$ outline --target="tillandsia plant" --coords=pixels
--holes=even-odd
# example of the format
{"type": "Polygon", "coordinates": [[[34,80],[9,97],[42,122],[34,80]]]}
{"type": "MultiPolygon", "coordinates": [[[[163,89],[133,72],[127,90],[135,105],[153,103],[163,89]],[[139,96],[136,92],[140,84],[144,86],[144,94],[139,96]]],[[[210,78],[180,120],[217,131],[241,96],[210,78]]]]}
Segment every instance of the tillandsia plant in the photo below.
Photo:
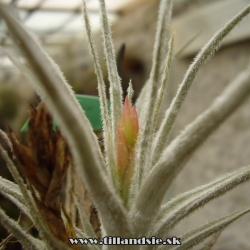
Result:
{"type": "Polygon", "coordinates": [[[48,140],[37,140],[38,133],[32,134],[32,142],[47,144],[41,146],[46,153],[61,152],[62,158],[37,156],[35,150],[27,150],[22,156],[14,149],[18,143],[12,131],[9,135],[1,133],[16,156],[17,164],[23,173],[25,180],[20,175],[13,161],[1,146],[1,152],[17,184],[0,177],[0,192],[18,206],[22,212],[28,216],[39,232],[39,238],[35,238],[20,227],[18,223],[10,218],[0,208],[0,220],[10,233],[19,240],[25,249],[155,249],[189,249],[205,241],[203,249],[209,249],[224,228],[238,218],[250,211],[250,206],[210,222],[186,233],[174,241],[182,245],[170,245],[169,240],[160,245],[127,245],[135,242],[136,238],[153,236],[163,239],[184,218],[213,199],[222,195],[250,179],[250,166],[240,167],[235,171],[225,175],[212,182],[182,194],[163,205],[163,198],[175,178],[195,151],[206,139],[250,94],[250,72],[249,67],[238,75],[204,113],[200,115],[169,143],[168,138],[178,113],[193,82],[202,65],[214,54],[223,38],[250,12],[250,4],[216,33],[200,51],[187,71],[170,106],[167,110],[159,128],[156,127],[163,96],[168,81],[173,55],[174,38],[169,36],[168,29],[171,17],[172,0],[160,0],[158,23],[154,48],[152,70],[149,79],[145,85],[134,108],[131,103],[132,85],[128,88],[128,94],[123,105],[120,80],[117,70],[113,43],[104,0],[99,0],[105,54],[110,84],[110,112],[107,103],[104,80],[93,40],[85,1],[83,1],[83,16],[90,49],[98,81],[98,86],[103,124],[104,152],[101,152],[97,139],[85,114],[78,103],[72,90],[57,66],[41,47],[36,38],[1,5],[0,13],[6,24],[16,47],[26,59],[25,65],[12,52],[3,49],[16,66],[20,68],[37,92],[48,109],[58,122],[60,130],[68,145],[64,144],[59,133],[48,139],[48,131],[42,137],[48,140]],[[96,238],[95,233],[80,204],[81,197],[74,196],[75,205],[78,209],[81,226],[73,224],[68,217],[63,205],[58,196],[58,190],[68,165],[67,151],[72,153],[72,160],[81,179],[87,188],[98,212],[101,224],[101,238],[98,244],[84,244],[83,238],[96,238]],[[121,246],[104,244],[104,239],[111,239],[107,236],[120,237],[121,246]],[[52,216],[62,231],[52,225],[48,215],[52,216]],[[32,173],[32,178],[24,172],[32,173]],[[54,178],[53,170],[58,172],[54,178]],[[69,236],[69,242],[64,241],[69,236]]]}

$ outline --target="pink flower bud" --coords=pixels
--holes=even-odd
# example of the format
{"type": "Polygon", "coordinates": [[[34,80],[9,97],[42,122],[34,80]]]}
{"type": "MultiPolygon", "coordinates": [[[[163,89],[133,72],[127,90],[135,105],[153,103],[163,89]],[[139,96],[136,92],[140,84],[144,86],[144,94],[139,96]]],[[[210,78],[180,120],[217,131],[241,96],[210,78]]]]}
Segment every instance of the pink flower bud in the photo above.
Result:
{"type": "Polygon", "coordinates": [[[126,200],[129,187],[130,181],[133,171],[132,171],[134,156],[134,149],[136,142],[139,130],[138,118],[137,113],[135,107],[132,107],[127,96],[125,99],[120,121],[117,126],[117,155],[118,173],[120,181],[121,187],[121,192],[124,199],[126,200]]]}

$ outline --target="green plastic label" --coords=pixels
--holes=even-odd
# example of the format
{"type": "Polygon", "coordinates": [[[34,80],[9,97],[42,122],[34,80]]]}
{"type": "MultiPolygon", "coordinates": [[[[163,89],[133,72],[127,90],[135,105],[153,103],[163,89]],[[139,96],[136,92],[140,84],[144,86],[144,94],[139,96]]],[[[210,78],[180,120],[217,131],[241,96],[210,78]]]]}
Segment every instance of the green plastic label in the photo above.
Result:
{"type": "MultiPolygon", "coordinates": [[[[75,95],[82,108],[85,112],[86,116],[89,120],[92,126],[94,131],[98,131],[102,129],[101,111],[100,108],[99,98],[95,96],[85,95],[79,94],[77,94],[75,95]]],[[[21,129],[21,132],[24,132],[28,130],[28,125],[29,121],[28,119],[21,129]]],[[[55,130],[58,124],[54,119],[53,122],[53,129],[55,130]]],[[[110,104],[108,100],[108,107],[110,107],[110,104]]]]}

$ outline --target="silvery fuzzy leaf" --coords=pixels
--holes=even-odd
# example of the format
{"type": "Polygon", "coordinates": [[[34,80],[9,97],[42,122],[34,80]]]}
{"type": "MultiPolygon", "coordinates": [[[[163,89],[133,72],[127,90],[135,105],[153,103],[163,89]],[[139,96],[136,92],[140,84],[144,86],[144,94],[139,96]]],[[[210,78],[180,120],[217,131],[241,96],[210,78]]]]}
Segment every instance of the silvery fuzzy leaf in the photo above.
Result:
{"type": "Polygon", "coordinates": [[[171,17],[172,12],[172,8],[173,0],[161,0],[159,8],[159,14],[158,18],[156,36],[154,46],[153,59],[151,72],[146,95],[143,112],[141,112],[140,117],[140,131],[138,136],[137,143],[135,151],[135,168],[134,173],[131,184],[131,192],[130,197],[129,204],[132,204],[138,191],[140,188],[143,179],[149,169],[149,164],[151,163],[152,147],[152,143],[154,135],[154,120],[150,118],[155,112],[154,108],[157,98],[157,92],[160,84],[160,80],[162,73],[161,64],[166,55],[166,47],[167,45],[166,40],[168,36],[168,29],[171,17]]]}
{"type": "Polygon", "coordinates": [[[188,69],[186,73],[182,82],[179,87],[176,95],[172,101],[168,110],[166,111],[165,116],[157,133],[154,143],[154,162],[157,162],[166,146],[167,140],[170,132],[180,109],[194,80],[202,65],[210,59],[216,51],[221,42],[229,33],[245,16],[249,14],[250,10],[250,5],[249,5],[240,12],[220,30],[215,34],[201,50],[197,55],[195,59],[188,69]]]}
{"type": "Polygon", "coordinates": [[[26,215],[30,218],[32,218],[29,213],[26,206],[25,206],[23,197],[18,186],[14,183],[0,176],[0,193],[8,199],[13,203],[26,215]]]}
{"type": "Polygon", "coordinates": [[[162,206],[159,216],[151,232],[152,235],[156,235],[158,237],[162,237],[168,232],[176,226],[181,220],[206,204],[212,200],[228,192],[234,188],[250,179],[250,166],[246,166],[238,169],[231,173],[225,175],[205,185],[200,186],[192,190],[182,194],[178,196],[171,201],[162,206]]]}
{"type": "Polygon", "coordinates": [[[26,57],[34,74],[36,75],[40,82],[40,87],[43,92],[46,103],[58,121],[62,131],[70,147],[79,173],[89,190],[95,203],[104,226],[108,234],[113,235],[117,234],[122,235],[128,235],[130,231],[129,221],[128,216],[124,208],[120,199],[116,194],[114,189],[108,182],[103,169],[104,160],[101,154],[97,139],[93,132],[90,124],[69,86],[63,77],[58,67],[44,51],[33,36],[26,30],[24,26],[8,14],[2,5],[0,8],[2,18],[3,18],[16,39],[14,41],[26,57]],[[101,190],[98,186],[102,186],[101,190]],[[84,155],[82,152],[84,148],[84,155]]]}
{"type": "MultiPolygon", "coordinates": [[[[172,246],[167,249],[176,250],[187,250],[192,249],[192,247],[199,244],[205,240],[212,235],[222,230],[234,221],[236,220],[250,211],[250,208],[246,208],[233,213],[232,213],[228,215],[212,221],[193,230],[187,233],[182,236],[180,236],[182,245],[176,247],[172,246]]],[[[164,249],[162,246],[158,248],[158,250],[163,249],[164,249]]]]}
{"type": "Polygon", "coordinates": [[[131,213],[138,231],[140,230],[147,231],[158,212],[164,196],[175,177],[180,172],[183,167],[185,162],[191,157],[193,153],[220,124],[250,95],[250,73],[249,68],[239,74],[219,97],[217,97],[210,107],[185,128],[177,138],[173,140],[169,146],[165,150],[160,159],[149,173],[145,180],[132,208],[131,213]]]}
{"type": "Polygon", "coordinates": [[[14,237],[18,239],[24,248],[28,250],[38,250],[45,249],[45,247],[44,243],[40,240],[34,238],[22,229],[18,223],[7,216],[1,208],[0,209],[0,222],[14,237]]]}

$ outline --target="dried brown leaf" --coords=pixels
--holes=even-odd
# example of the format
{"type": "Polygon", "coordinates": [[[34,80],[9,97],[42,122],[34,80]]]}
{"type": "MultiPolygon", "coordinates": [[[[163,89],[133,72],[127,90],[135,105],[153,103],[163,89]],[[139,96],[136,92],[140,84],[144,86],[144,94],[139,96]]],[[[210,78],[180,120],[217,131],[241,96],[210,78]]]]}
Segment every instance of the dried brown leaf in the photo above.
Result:
{"type": "Polygon", "coordinates": [[[68,244],[68,240],[69,236],[67,234],[65,226],[62,218],[60,213],[57,212],[59,211],[54,211],[54,210],[48,207],[43,203],[36,198],[35,197],[36,204],[39,210],[44,221],[47,225],[53,234],[59,239],[65,243],[68,244]]]}
{"type": "MultiPolygon", "coordinates": [[[[35,162],[37,176],[40,182],[46,187],[48,187],[52,174],[53,166],[55,162],[55,156],[53,151],[53,147],[51,139],[52,135],[52,119],[46,110],[44,105],[42,104],[36,112],[34,112],[34,108],[31,108],[30,116],[29,129],[28,133],[29,137],[29,144],[32,155],[35,162]]],[[[42,195],[45,196],[45,194],[42,195]]]]}
{"type": "MultiPolygon", "coordinates": [[[[28,136],[29,140],[28,147],[22,145],[14,133],[10,129],[9,136],[13,146],[13,152],[17,160],[18,165],[29,183],[31,184],[31,190],[37,206],[44,221],[55,236],[72,248],[67,239],[76,237],[73,224],[65,210],[63,210],[66,220],[66,224],[64,221],[61,214],[62,206],[60,198],[60,195],[64,179],[71,160],[71,156],[66,142],[59,131],[53,131],[52,124],[53,120],[43,103],[36,109],[33,107],[30,108],[30,116],[28,136]],[[34,190],[33,187],[39,192],[39,197],[34,190]]],[[[73,247],[73,249],[78,249],[78,247],[73,247]]]]}
{"type": "Polygon", "coordinates": [[[45,202],[48,206],[50,206],[54,207],[54,205],[53,204],[57,197],[59,197],[65,175],[70,163],[70,155],[67,144],[59,132],[58,131],[57,136],[55,148],[56,149],[55,156],[55,163],[51,179],[48,188],[46,195],[45,202]]]}
{"type": "Polygon", "coordinates": [[[17,137],[11,129],[9,129],[9,134],[8,132],[9,139],[10,139],[13,146],[13,153],[17,161],[19,167],[22,172],[28,181],[36,188],[39,193],[44,193],[46,189],[45,188],[40,182],[37,177],[36,170],[32,155],[30,149],[20,143],[19,139],[17,137]]]}

